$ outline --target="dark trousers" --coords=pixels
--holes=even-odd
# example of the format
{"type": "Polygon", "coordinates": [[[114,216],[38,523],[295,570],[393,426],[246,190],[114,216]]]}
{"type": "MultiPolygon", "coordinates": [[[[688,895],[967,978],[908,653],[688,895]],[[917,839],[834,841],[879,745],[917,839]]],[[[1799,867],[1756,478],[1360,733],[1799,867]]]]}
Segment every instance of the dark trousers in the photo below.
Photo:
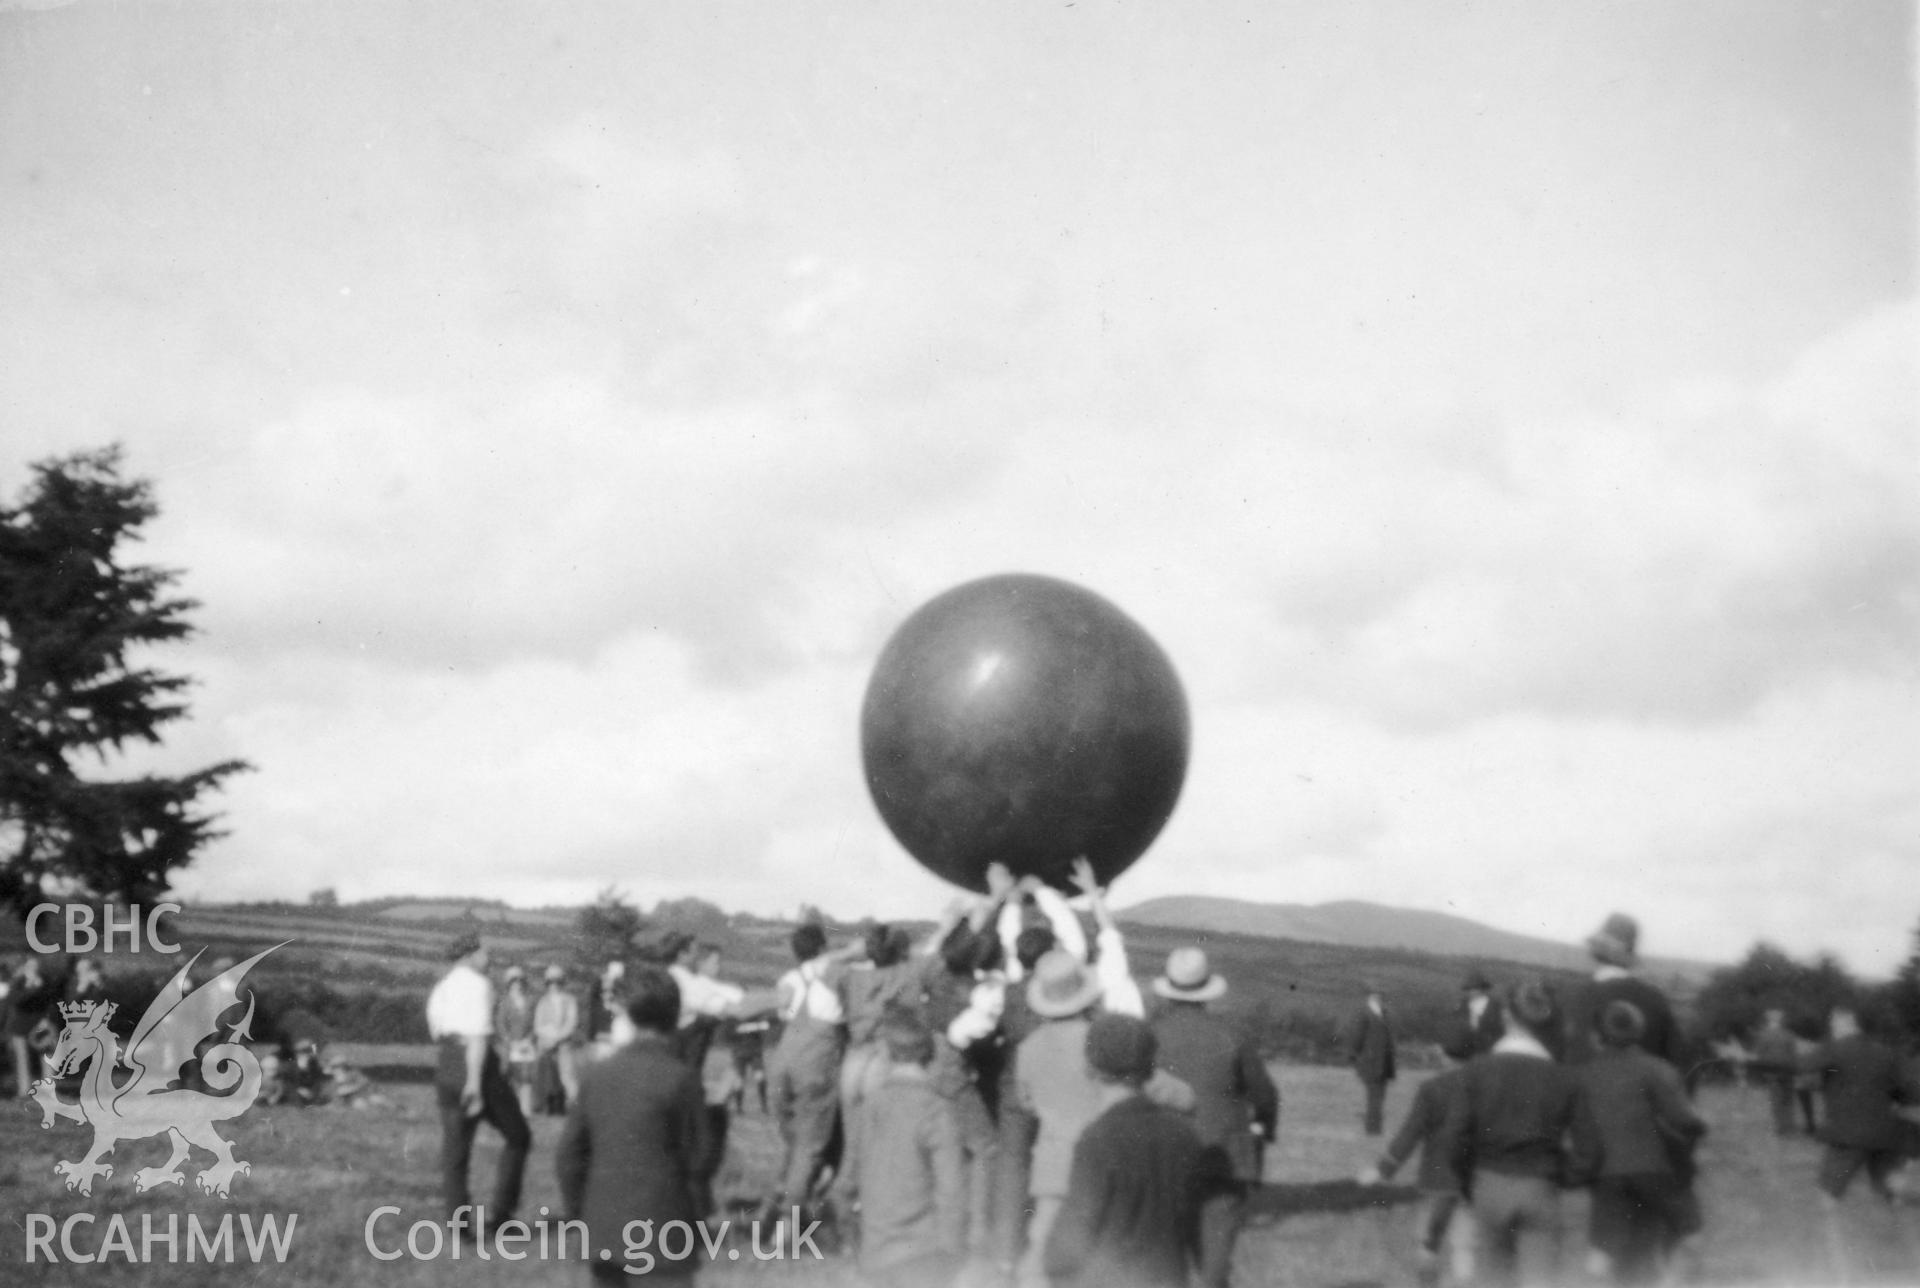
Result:
{"type": "Polygon", "coordinates": [[[450,1215],[471,1203],[468,1170],[474,1136],[482,1120],[492,1125],[502,1136],[503,1148],[496,1172],[494,1194],[484,1216],[491,1226],[511,1218],[518,1205],[531,1134],[514,1091],[503,1074],[496,1054],[489,1048],[482,1067],[480,1112],[470,1117],[460,1102],[466,1079],[465,1045],[457,1040],[442,1040],[436,1080],[436,1094],[442,1125],[442,1192],[450,1215]]]}
{"type": "Polygon", "coordinates": [[[1600,1176],[1592,1185],[1589,1238],[1592,1245],[1610,1257],[1614,1283],[1636,1285],[1658,1282],[1667,1255],[1688,1230],[1694,1206],[1686,1184],[1671,1174],[1600,1176]]]}
{"type": "Polygon", "coordinates": [[[1782,1136],[1791,1135],[1794,1130],[1794,1102],[1795,1098],[1794,1075],[1790,1070],[1768,1071],[1765,1076],[1775,1133],[1782,1136]]]}
{"type": "Polygon", "coordinates": [[[978,1087],[969,1082],[950,1098],[959,1127],[966,1166],[967,1196],[967,1245],[969,1250],[989,1255],[993,1252],[992,1224],[995,1213],[994,1192],[999,1179],[999,1130],[978,1087]]]}
{"type": "Polygon", "coordinates": [[[1879,1149],[1843,1146],[1829,1143],[1825,1149],[1820,1167],[1818,1182],[1821,1189],[1835,1199],[1843,1198],[1853,1179],[1862,1168],[1866,1169],[1870,1186],[1876,1197],[1891,1200],[1889,1178],[1904,1160],[1899,1150],[1891,1148],[1879,1149]]]}
{"type": "Polygon", "coordinates": [[[1365,1093],[1364,1128],[1365,1134],[1371,1136],[1381,1135],[1383,1131],[1383,1111],[1387,1085],[1384,1081],[1362,1080],[1365,1093]]]}
{"type": "Polygon", "coordinates": [[[1003,1096],[998,1125],[999,1144],[994,1188],[994,1213],[992,1223],[992,1257],[996,1264],[1005,1267],[1017,1266],[1025,1250],[1032,1152],[1038,1131],[1038,1118],[1003,1096]]]}
{"type": "Polygon", "coordinates": [[[1815,1105],[1814,1089],[1802,1086],[1796,1086],[1794,1094],[1799,1106],[1806,1134],[1814,1136],[1818,1132],[1815,1105]]]}
{"type": "Polygon", "coordinates": [[[693,1160],[689,1181],[696,1207],[704,1220],[717,1212],[716,1196],[713,1187],[713,1180],[724,1163],[731,1115],[727,1104],[706,1106],[708,1125],[708,1147],[704,1156],[693,1160]]]}
{"type": "Polygon", "coordinates": [[[771,1113],[775,1116],[785,1149],[776,1206],[811,1204],[815,1185],[825,1170],[837,1164],[836,1144],[843,1140],[839,1114],[839,1083],[842,1048],[840,1041],[813,1021],[795,1022],[774,1052],[768,1073],[772,1091],[771,1113]]]}
{"type": "Polygon", "coordinates": [[[1234,1245],[1243,1222],[1247,1203],[1247,1185],[1242,1182],[1224,1182],[1202,1198],[1199,1213],[1199,1281],[1206,1288],[1228,1288],[1233,1260],[1234,1245]]]}

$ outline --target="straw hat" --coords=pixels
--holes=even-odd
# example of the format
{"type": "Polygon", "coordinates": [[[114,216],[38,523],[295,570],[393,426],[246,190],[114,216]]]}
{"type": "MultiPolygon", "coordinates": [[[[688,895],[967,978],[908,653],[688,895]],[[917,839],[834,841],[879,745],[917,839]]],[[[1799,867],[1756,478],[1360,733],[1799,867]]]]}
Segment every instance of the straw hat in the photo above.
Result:
{"type": "Polygon", "coordinates": [[[1078,1014],[1098,1002],[1104,992],[1101,983],[1092,970],[1067,951],[1056,949],[1042,956],[1036,964],[1027,988],[1028,1002],[1034,1012],[1044,1018],[1062,1018],[1078,1014]]]}
{"type": "Polygon", "coordinates": [[[1206,954],[1199,947],[1185,946],[1173,950],[1168,956],[1162,977],[1153,980],[1152,989],[1156,995],[1171,1000],[1191,1002],[1205,1002],[1220,998],[1227,990],[1226,978],[1211,972],[1206,954]]]}

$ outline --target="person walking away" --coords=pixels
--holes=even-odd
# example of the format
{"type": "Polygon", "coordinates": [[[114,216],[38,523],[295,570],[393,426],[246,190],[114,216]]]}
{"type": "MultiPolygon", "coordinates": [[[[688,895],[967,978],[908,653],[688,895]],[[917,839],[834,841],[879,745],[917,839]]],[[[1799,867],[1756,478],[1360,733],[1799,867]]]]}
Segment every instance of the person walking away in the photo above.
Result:
{"type": "Polygon", "coordinates": [[[1096,1115],[1073,1145],[1066,1191],[1043,1244],[1042,1265],[1052,1288],[1186,1288],[1200,1253],[1200,1201],[1216,1191],[1226,1178],[1213,1172],[1220,1154],[1206,1150],[1187,1116],[1156,1103],[1142,1091],[1156,1067],[1157,1043],[1147,1023],[1129,1015],[1103,1014],[1087,1025],[1082,1058],[1098,1090],[1096,1115]]]}
{"type": "Polygon", "coordinates": [[[1503,1004],[1504,1034],[1491,1052],[1464,1066],[1461,1092],[1441,1133],[1446,1152],[1469,1195],[1476,1226],[1476,1255],[1483,1282],[1494,1285],[1556,1283],[1559,1279],[1562,1239],[1559,1191],[1568,1174],[1568,1142],[1582,1095],[1577,1075],[1554,1060],[1544,1040],[1563,1021],[1545,984],[1529,980],[1510,987],[1503,1004]]]}
{"type": "Polygon", "coordinates": [[[1605,1258],[1615,1284],[1660,1283],[1673,1250],[1695,1229],[1696,1211],[1688,1196],[1693,1150],[1707,1128],[1687,1097],[1681,1077],[1670,1065],[1639,1048],[1645,1021],[1633,1003],[1618,998],[1608,1003],[1599,1027],[1604,1049],[1579,1070],[1584,1093],[1575,1121],[1572,1173],[1575,1180],[1591,1182],[1589,1243],[1605,1258]]]}
{"type": "MultiPolygon", "coordinates": [[[[1686,1040],[1669,998],[1656,986],[1638,975],[1640,926],[1633,917],[1615,911],[1585,943],[1594,966],[1590,981],[1567,1010],[1556,1055],[1575,1067],[1589,1061],[1606,1046],[1600,1032],[1602,1015],[1613,1000],[1628,1001],[1641,1013],[1644,1029],[1636,1045],[1673,1067],[1686,1084],[1690,1068],[1686,1040]]],[[[1686,1240],[1705,1225],[1693,1184],[1690,1156],[1679,1170],[1684,1189],[1678,1204],[1691,1213],[1682,1222],[1686,1229],[1674,1257],[1697,1263],[1699,1254],[1686,1240]]]]}
{"type": "Polygon", "coordinates": [[[1628,1000],[1642,1014],[1645,1030],[1637,1045],[1685,1074],[1684,1039],[1669,999],[1660,989],[1638,975],[1640,926],[1633,917],[1613,912],[1586,942],[1594,967],[1590,982],[1567,1012],[1565,1058],[1569,1064],[1582,1064],[1604,1048],[1599,1023],[1610,1001],[1628,1000]]]}
{"type": "Polygon", "coordinates": [[[1896,1051],[1862,1029],[1860,1015],[1850,1007],[1838,1007],[1830,1014],[1830,1038],[1809,1057],[1809,1068],[1819,1075],[1825,1106],[1822,1134],[1825,1149],[1819,1172],[1819,1187],[1831,1204],[1843,1198],[1857,1175],[1864,1169],[1872,1192],[1887,1204],[1895,1201],[1887,1179],[1903,1163],[1902,1145],[1906,1134],[1898,1107],[1916,1103],[1915,1089],[1896,1051]]]}
{"type": "Polygon", "coordinates": [[[1251,1039],[1206,1007],[1227,992],[1227,979],[1213,972],[1202,948],[1188,946],[1170,952],[1161,976],[1152,982],[1153,992],[1167,1004],[1150,1025],[1158,1054],[1157,1068],[1189,1084],[1194,1096],[1193,1122],[1202,1145],[1210,1154],[1208,1173],[1217,1179],[1217,1188],[1199,1198],[1199,1280],[1209,1288],[1226,1288],[1230,1280],[1234,1246],[1244,1218],[1249,1191],[1261,1181],[1265,1145],[1275,1139],[1280,1104],[1278,1091],[1251,1039]]]}
{"type": "Polygon", "coordinates": [[[964,1263],[968,1219],[965,1157],[951,1101],[932,1088],[928,1067],[935,1052],[933,1034],[913,1011],[895,1004],[875,1027],[886,1058],[878,1081],[858,1102],[859,1128],[849,1132],[843,1193],[850,1208],[858,1214],[860,1272],[878,1288],[947,1288],[964,1263]]]}
{"type": "Polygon", "coordinates": [[[1364,1092],[1363,1129],[1368,1137],[1382,1134],[1384,1103],[1387,1085],[1396,1077],[1396,1056],[1394,1036],[1386,1011],[1384,995],[1379,986],[1370,984],[1366,988],[1365,1003],[1349,1023],[1346,1051],[1348,1060],[1362,1084],[1364,1092]]]}
{"type": "Polygon", "coordinates": [[[504,1058],[508,1080],[525,1118],[533,1113],[534,1078],[538,1052],[534,1031],[535,1003],[529,992],[524,970],[518,965],[507,968],[504,978],[504,988],[496,1008],[495,1021],[495,1039],[504,1058]]]}
{"type": "Polygon", "coordinates": [[[525,1163],[530,1145],[530,1132],[517,1100],[502,1071],[493,1044],[494,990],[486,975],[490,954],[479,936],[468,931],[457,936],[447,950],[453,966],[429,994],[426,1007],[428,1028],[439,1049],[435,1088],[442,1126],[442,1193],[451,1223],[484,1236],[512,1217],[518,1204],[525,1163]],[[489,1123],[504,1139],[491,1204],[469,1222],[464,1217],[471,1206],[467,1174],[474,1134],[482,1121],[489,1123]]]}
{"type": "Polygon", "coordinates": [[[597,1284],[633,1283],[641,1275],[647,1283],[692,1284],[703,1252],[702,1239],[689,1237],[683,1251],[660,1240],[659,1231],[676,1220],[692,1228],[705,1214],[697,1210],[696,1195],[701,1186],[700,1160],[708,1155],[706,1117],[698,1072],[675,1059],[671,1043],[682,1005],[677,985],[664,968],[645,964],[632,970],[626,991],[626,1018],[633,1036],[609,1056],[586,1069],[557,1146],[556,1165],[563,1205],[569,1219],[583,1220],[587,1225],[590,1275],[597,1284]],[[640,1223],[653,1234],[650,1242],[636,1238],[640,1223]]]}
{"type": "Polygon", "coordinates": [[[1456,1115],[1465,1086],[1464,1062],[1475,1055],[1476,1034],[1471,1026],[1463,1026],[1443,1051],[1451,1066],[1419,1084],[1407,1116],[1376,1163],[1360,1173],[1360,1184],[1377,1185],[1391,1178],[1418,1150],[1421,1158],[1416,1181],[1423,1198],[1416,1224],[1418,1253],[1417,1280],[1425,1288],[1438,1284],[1449,1234],[1453,1245],[1453,1279],[1468,1284],[1474,1279],[1473,1224],[1460,1209],[1468,1190],[1450,1152],[1443,1133],[1452,1115],[1456,1115]]]}

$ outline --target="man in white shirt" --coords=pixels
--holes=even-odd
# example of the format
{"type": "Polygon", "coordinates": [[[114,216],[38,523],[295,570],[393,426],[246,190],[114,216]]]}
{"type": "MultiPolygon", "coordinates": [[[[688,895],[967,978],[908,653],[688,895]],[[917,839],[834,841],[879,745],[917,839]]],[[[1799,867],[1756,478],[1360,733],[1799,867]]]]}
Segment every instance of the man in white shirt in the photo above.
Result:
{"type": "Polygon", "coordinates": [[[429,1032],[440,1048],[435,1089],[442,1123],[442,1185],[451,1225],[464,1228],[479,1239],[512,1217],[519,1200],[523,1172],[530,1144],[530,1131],[515,1095],[502,1070],[492,1043],[494,992],[486,973],[490,959],[486,948],[476,933],[458,935],[447,950],[454,965],[429,994],[426,1009],[429,1032]],[[497,1168],[493,1203],[467,1220],[471,1204],[467,1176],[473,1138],[481,1120],[490,1123],[503,1136],[504,1146],[497,1168]]]}
{"type": "Polygon", "coordinates": [[[778,1199],[769,1210],[811,1203],[815,1183],[826,1166],[838,1118],[840,1067],[846,1040],[843,1003],[837,982],[845,967],[840,955],[828,951],[826,931],[819,923],[805,922],[792,933],[789,944],[799,964],[780,978],[776,986],[783,1031],[768,1068],[774,1112],[785,1148],[778,1199]]]}

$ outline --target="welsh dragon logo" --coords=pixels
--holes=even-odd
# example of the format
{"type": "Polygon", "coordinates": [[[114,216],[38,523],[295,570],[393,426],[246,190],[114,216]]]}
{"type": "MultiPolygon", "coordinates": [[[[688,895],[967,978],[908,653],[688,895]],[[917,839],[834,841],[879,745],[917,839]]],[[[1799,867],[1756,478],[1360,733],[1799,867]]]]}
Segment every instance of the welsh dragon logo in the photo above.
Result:
{"type": "Polygon", "coordinates": [[[182,967],[146,1010],[123,1051],[108,1025],[116,1008],[114,1003],[82,1002],[60,1006],[65,1026],[49,1059],[51,1075],[33,1084],[33,1097],[43,1109],[43,1130],[60,1118],[93,1125],[93,1148],[79,1161],[58,1161],[55,1169],[69,1189],[90,1196],[95,1179],[112,1177],[113,1166],[103,1161],[120,1141],[167,1134],[173,1151],[163,1166],[140,1168],[134,1176],[136,1190],[143,1192],[164,1184],[185,1185],[182,1167],[194,1146],[214,1154],[216,1161],[195,1177],[199,1189],[226,1198],[235,1175],[250,1172],[250,1164],[235,1158],[231,1144],[214,1131],[214,1123],[238,1117],[251,1107],[260,1089],[262,1074],[258,1060],[246,1047],[255,1010],[251,991],[244,1016],[229,1027],[227,1038],[198,1056],[201,1081],[216,1094],[174,1086],[199,1042],[218,1033],[220,1018],[238,1004],[237,987],[251,968],[275,949],[269,948],[184,993],[185,982],[200,953],[182,967]],[[78,1101],[62,1101],[55,1082],[85,1065],[78,1101]]]}

